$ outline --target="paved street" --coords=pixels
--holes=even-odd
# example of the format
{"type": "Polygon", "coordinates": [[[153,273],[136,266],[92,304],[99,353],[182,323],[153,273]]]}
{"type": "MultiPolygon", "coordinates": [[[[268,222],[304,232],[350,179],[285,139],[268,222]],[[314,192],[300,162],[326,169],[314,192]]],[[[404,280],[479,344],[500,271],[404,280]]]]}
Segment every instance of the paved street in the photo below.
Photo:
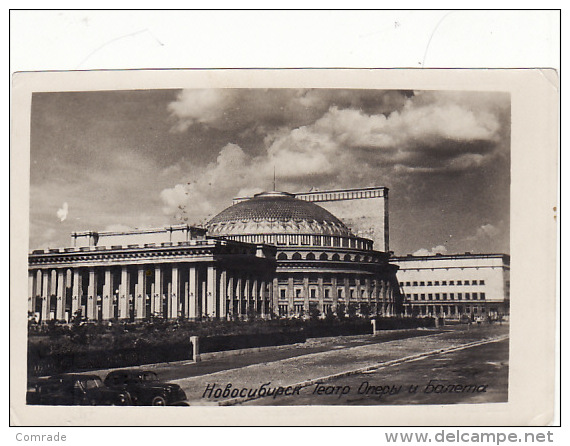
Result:
{"type": "Polygon", "coordinates": [[[508,396],[508,340],[503,340],[448,353],[439,354],[391,366],[382,367],[378,370],[322,381],[320,385],[315,384],[304,388],[296,396],[284,396],[277,398],[261,398],[243,403],[247,405],[387,405],[472,403],[507,402],[508,396]],[[326,393],[328,388],[350,387],[350,392],[345,395],[326,393]],[[457,384],[464,384],[461,389],[457,384]]]}
{"type": "MultiPolygon", "coordinates": [[[[505,401],[508,371],[508,341],[485,343],[497,339],[506,339],[509,326],[495,326],[452,327],[449,331],[435,332],[425,331],[425,335],[392,340],[380,340],[370,336],[336,343],[332,340],[317,343],[311,348],[296,348],[298,354],[291,357],[291,349],[255,353],[256,361],[247,360],[247,355],[222,359],[233,363],[233,368],[173,380],[184,388],[192,405],[211,405],[244,403],[244,395],[263,394],[263,398],[250,401],[245,404],[403,404],[419,402],[439,404],[445,401],[505,401]],[[328,393],[314,394],[316,383],[326,383],[330,391],[330,386],[350,387],[349,397],[336,395],[338,399],[324,397],[328,393]],[[395,392],[400,385],[419,385],[417,393],[403,396],[403,390],[395,392]],[[265,396],[280,387],[284,389],[292,385],[288,393],[295,391],[294,395],[265,396]],[[356,391],[365,380],[375,387],[363,396],[356,391]],[[385,392],[388,384],[395,387],[392,395],[380,399],[376,394],[385,392]],[[425,393],[423,389],[433,379],[434,391],[425,393]],[[378,369],[387,363],[392,364],[389,368],[378,369]],[[280,356],[290,354],[287,358],[275,359],[280,356]],[[247,365],[236,365],[243,361],[247,365]]],[[[197,374],[204,363],[193,370],[197,374]]]]}

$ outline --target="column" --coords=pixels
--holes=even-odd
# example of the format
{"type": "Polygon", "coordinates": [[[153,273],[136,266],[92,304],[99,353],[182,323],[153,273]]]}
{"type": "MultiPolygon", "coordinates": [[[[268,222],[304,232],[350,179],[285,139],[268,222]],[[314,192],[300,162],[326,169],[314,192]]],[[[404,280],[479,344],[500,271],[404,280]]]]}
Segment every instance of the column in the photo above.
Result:
{"type": "Polygon", "coordinates": [[[176,319],[178,316],[178,308],[179,284],[179,270],[177,266],[172,266],[171,286],[168,305],[168,317],[171,319],[176,319]]]}
{"type": "Polygon", "coordinates": [[[113,275],[111,269],[107,268],[104,273],[104,283],[102,301],[102,320],[108,320],[112,319],[114,315],[113,309],[113,296],[114,292],[113,275]]]}
{"type": "Polygon", "coordinates": [[[243,282],[242,278],[238,276],[236,280],[236,285],[235,294],[237,307],[235,310],[234,314],[239,317],[243,314],[242,311],[243,286],[243,282]]]}
{"type": "Polygon", "coordinates": [[[349,315],[349,306],[352,302],[350,300],[350,281],[349,277],[345,277],[344,280],[344,291],[345,311],[345,315],[349,315]]]}
{"type": "Polygon", "coordinates": [[[287,283],[287,289],[286,294],[288,305],[288,314],[289,316],[293,314],[294,312],[294,281],[293,277],[289,277],[287,283]]]}
{"type": "Polygon", "coordinates": [[[227,319],[227,273],[224,269],[220,274],[220,279],[219,302],[219,317],[223,319],[227,319]]]}
{"type": "Polygon", "coordinates": [[[260,290],[261,310],[261,316],[264,320],[267,316],[266,306],[267,292],[267,285],[265,280],[262,280],[260,286],[260,290]]]}
{"type": "MultiPolygon", "coordinates": [[[[39,298],[40,302],[40,306],[41,306],[42,298],[41,300],[42,292],[42,272],[41,270],[37,270],[35,274],[35,278],[34,299],[34,306],[33,311],[36,312],[37,305],[37,301],[39,298]]],[[[40,313],[41,315],[41,311],[40,309],[40,313]]]]}
{"type": "Polygon", "coordinates": [[[49,283],[51,276],[50,270],[42,271],[42,282],[41,305],[41,321],[43,322],[49,319],[49,312],[48,314],[49,306],[48,308],[49,300],[49,283]]]}
{"type": "Polygon", "coordinates": [[[139,266],[137,273],[138,273],[137,284],[135,290],[135,319],[139,320],[145,318],[146,314],[146,285],[145,266],[139,266]]]}
{"type": "MultiPolygon", "coordinates": [[[[55,269],[51,270],[51,274],[50,287],[48,305],[48,310],[50,318],[51,318],[51,304],[52,296],[57,298],[57,271],[58,270],[55,269]]],[[[54,318],[56,317],[56,313],[54,313],[54,318]]],[[[57,311],[57,307],[56,305],[56,309],[57,311]]]]}
{"type": "Polygon", "coordinates": [[[65,269],[61,269],[57,271],[57,294],[56,311],[56,320],[64,320],[65,316],[66,296],[65,269]]]}
{"type": "Polygon", "coordinates": [[[121,281],[119,290],[118,315],[119,319],[127,319],[130,317],[129,312],[129,304],[130,282],[130,275],[127,267],[123,265],[121,272],[121,281]]]}
{"type": "Polygon", "coordinates": [[[35,293],[34,285],[35,275],[34,271],[29,270],[28,277],[28,290],[29,288],[28,297],[28,312],[34,312],[35,310],[35,302],[34,291],[35,293]]]}
{"type": "Polygon", "coordinates": [[[151,312],[155,315],[161,317],[163,316],[163,312],[162,299],[164,284],[164,278],[161,267],[157,265],[155,267],[155,271],[153,289],[153,295],[151,305],[151,312]]]}
{"type": "Polygon", "coordinates": [[[304,311],[305,315],[308,315],[310,306],[309,303],[309,277],[304,275],[303,280],[303,293],[304,305],[303,303],[304,311]]]}
{"type": "Polygon", "coordinates": [[[331,279],[332,293],[332,312],[336,314],[338,303],[338,296],[337,277],[335,276],[334,275],[331,279]]]}
{"type": "Polygon", "coordinates": [[[89,280],[87,302],[87,315],[86,315],[89,320],[97,320],[97,276],[96,271],[94,267],[89,269],[89,280]]]}
{"type": "Polygon", "coordinates": [[[231,274],[228,281],[228,294],[230,302],[229,303],[229,308],[227,309],[232,318],[236,315],[235,300],[234,301],[235,293],[234,282],[234,278],[231,274]]]}
{"type": "Polygon", "coordinates": [[[258,284],[258,280],[253,280],[252,285],[252,292],[250,302],[249,301],[250,307],[250,311],[253,311],[253,315],[254,313],[257,317],[257,304],[259,296],[258,284]]]}
{"type": "Polygon", "coordinates": [[[199,294],[197,276],[197,271],[196,267],[192,266],[189,269],[189,318],[193,320],[200,318],[199,309],[199,294]]]}
{"type": "Polygon", "coordinates": [[[317,280],[318,282],[318,289],[317,293],[318,301],[318,308],[321,314],[323,314],[324,308],[324,291],[323,278],[320,274],[317,280]]]}
{"type": "Polygon", "coordinates": [[[73,271],[73,279],[72,292],[71,313],[71,317],[74,317],[76,313],[80,307],[80,300],[82,292],[80,270],[76,267],[73,271]]]}
{"type": "Polygon", "coordinates": [[[188,280],[184,281],[183,300],[184,298],[183,313],[183,318],[188,321],[190,315],[189,310],[189,302],[190,304],[189,295],[189,278],[188,276],[188,280]]]}
{"type": "Polygon", "coordinates": [[[206,309],[206,313],[209,317],[213,318],[217,318],[216,305],[217,297],[216,268],[213,266],[208,266],[207,271],[207,290],[206,309]]]}
{"type": "Polygon", "coordinates": [[[249,277],[246,276],[245,280],[243,281],[244,285],[244,291],[242,297],[242,307],[245,306],[245,310],[243,314],[246,316],[249,316],[250,305],[251,293],[251,283],[249,277]]]}
{"type": "Polygon", "coordinates": [[[272,304],[274,315],[275,313],[278,317],[279,315],[279,302],[278,283],[278,279],[274,277],[272,287],[272,304]]]}

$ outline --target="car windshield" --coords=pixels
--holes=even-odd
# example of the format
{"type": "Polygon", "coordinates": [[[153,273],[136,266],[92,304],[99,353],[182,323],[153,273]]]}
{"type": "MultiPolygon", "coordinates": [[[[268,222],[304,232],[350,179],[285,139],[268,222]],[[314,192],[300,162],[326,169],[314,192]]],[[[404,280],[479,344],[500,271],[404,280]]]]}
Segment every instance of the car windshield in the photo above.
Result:
{"type": "Polygon", "coordinates": [[[100,378],[91,378],[83,381],[82,384],[85,389],[88,389],[99,388],[103,387],[103,384],[100,378]]]}
{"type": "Polygon", "coordinates": [[[139,379],[144,382],[157,381],[158,381],[158,377],[156,373],[152,372],[143,372],[139,374],[139,379]]]}

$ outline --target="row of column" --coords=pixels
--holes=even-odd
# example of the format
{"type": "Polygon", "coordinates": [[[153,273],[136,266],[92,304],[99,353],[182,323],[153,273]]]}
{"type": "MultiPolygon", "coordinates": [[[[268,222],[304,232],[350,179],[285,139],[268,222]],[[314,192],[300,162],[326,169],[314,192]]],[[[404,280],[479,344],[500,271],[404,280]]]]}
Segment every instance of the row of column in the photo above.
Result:
{"type": "Polygon", "coordinates": [[[267,288],[267,281],[260,278],[218,268],[213,265],[193,266],[177,265],[142,265],[138,266],[46,269],[29,271],[29,286],[28,309],[30,313],[39,313],[39,320],[68,320],[81,309],[83,315],[89,320],[134,319],[145,319],[151,315],[173,319],[180,317],[187,319],[214,318],[226,318],[234,315],[241,316],[257,310],[263,317],[270,313],[270,293],[267,288]]]}
{"type": "MultiPolygon", "coordinates": [[[[325,287],[323,276],[318,276],[316,287],[317,307],[322,314],[326,304],[332,304],[332,311],[336,312],[339,303],[343,303],[346,305],[353,303],[357,304],[366,303],[382,305],[382,313],[386,315],[391,315],[395,314],[395,291],[388,281],[366,278],[362,280],[359,278],[354,278],[355,284],[354,288],[350,286],[350,277],[345,277],[340,285],[337,277],[331,277],[331,285],[325,287]],[[325,289],[330,289],[330,295],[327,299],[325,295],[325,289]],[[366,298],[363,297],[362,282],[364,282],[364,291],[366,294],[366,298]],[[342,297],[339,297],[339,288],[342,288],[342,297]],[[351,289],[355,292],[351,297],[351,289]]],[[[276,308],[275,312],[278,313],[278,305],[288,304],[289,314],[293,314],[294,305],[301,303],[295,292],[297,288],[294,277],[288,277],[287,283],[279,283],[277,278],[273,280],[274,295],[280,295],[279,290],[286,286],[286,300],[281,299],[275,302],[276,308]]],[[[311,302],[310,293],[310,283],[308,275],[302,278],[302,303],[305,311],[308,311],[311,302]]]]}

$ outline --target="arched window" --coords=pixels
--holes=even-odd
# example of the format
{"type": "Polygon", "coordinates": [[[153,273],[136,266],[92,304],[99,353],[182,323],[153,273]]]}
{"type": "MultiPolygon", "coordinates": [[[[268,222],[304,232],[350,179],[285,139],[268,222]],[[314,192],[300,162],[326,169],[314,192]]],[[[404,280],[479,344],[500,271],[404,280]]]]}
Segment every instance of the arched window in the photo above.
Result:
{"type": "Polygon", "coordinates": [[[349,261],[347,262],[351,261],[351,257],[350,254],[346,254],[344,257],[344,261],[349,261]]]}
{"type": "Polygon", "coordinates": [[[339,255],[335,253],[332,257],[333,262],[334,261],[338,261],[340,260],[340,256],[339,255]]]}
{"type": "Polygon", "coordinates": [[[315,255],[311,252],[310,252],[306,255],[306,259],[309,260],[315,260],[315,255]]]}
{"type": "Polygon", "coordinates": [[[297,252],[296,252],[292,255],[292,259],[295,260],[301,260],[301,254],[300,254],[297,252]]]}
{"type": "Polygon", "coordinates": [[[281,253],[277,256],[277,260],[287,260],[288,258],[286,254],[282,252],[283,253],[281,253]]]}
{"type": "Polygon", "coordinates": [[[328,260],[328,255],[326,253],[322,253],[319,257],[320,260],[328,260]]]}

